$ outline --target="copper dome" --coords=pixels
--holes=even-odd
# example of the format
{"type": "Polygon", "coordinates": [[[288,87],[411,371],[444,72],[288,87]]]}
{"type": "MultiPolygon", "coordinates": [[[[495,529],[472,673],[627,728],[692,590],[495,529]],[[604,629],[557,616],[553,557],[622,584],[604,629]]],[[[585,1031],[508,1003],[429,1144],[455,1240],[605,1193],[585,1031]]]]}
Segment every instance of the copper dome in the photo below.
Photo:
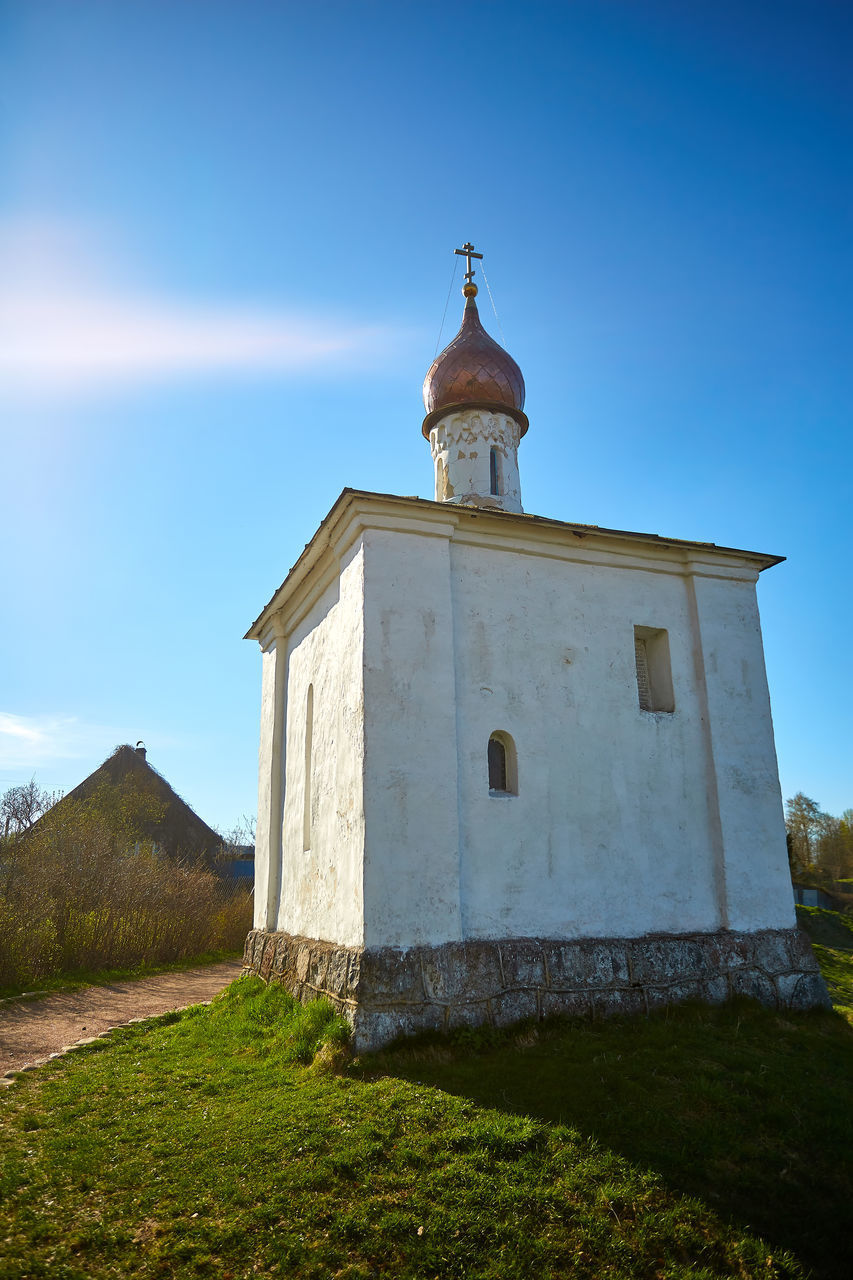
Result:
{"type": "Polygon", "coordinates": [[[424,381],[423,396],[427,413],[422,430],[426,438],[437,419],[452,409],[471,405],[509,414],[518,422],[523,436],[528,426],[528,419],[522,411],[525,397],[524,379],[517,363],[485,330],[481,324],[475,300],[476,286],[468,284],[464,291],[466,298],[462,324],[455,338],[437,357],[431,366],[424,381]]]}

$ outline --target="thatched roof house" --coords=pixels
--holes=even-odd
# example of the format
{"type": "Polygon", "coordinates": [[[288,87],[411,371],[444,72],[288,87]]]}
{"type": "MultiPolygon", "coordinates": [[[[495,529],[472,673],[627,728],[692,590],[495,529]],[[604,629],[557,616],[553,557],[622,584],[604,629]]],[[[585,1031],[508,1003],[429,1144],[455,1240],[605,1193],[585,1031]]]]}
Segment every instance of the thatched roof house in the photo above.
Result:
{"type": "Polygon", "coordinates": [[[222,837],[198,816],[147,761],[145,748],[140,744],[135,748],[129,745],[120,745],[98,768],[54,806],[54,814],[71,801],[83,802],[92,801],[103,807],[103,801],[111,796],[138,798],[153,802],[150,807],[156,810],[158,817],[143,819],[140,824],[142,837],[153,840],[170,857],[202,858],[210,865],[223,844],[222,837]]]}

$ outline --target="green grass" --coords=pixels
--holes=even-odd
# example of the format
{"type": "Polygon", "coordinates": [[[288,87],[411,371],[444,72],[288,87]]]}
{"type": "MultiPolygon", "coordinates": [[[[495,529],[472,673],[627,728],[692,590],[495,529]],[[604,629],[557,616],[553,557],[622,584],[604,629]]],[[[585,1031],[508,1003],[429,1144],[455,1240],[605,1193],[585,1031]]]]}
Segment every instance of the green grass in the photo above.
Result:
{"type": "Polygon", "coordinates": [[[853,1227],[851,1027],[832,1013],[781,1017],[745,1002],[719,1010],[692,1007],[646,1020],[559,1024],[417,1044],[347,1065],[344,1027],[323,1002],[305,1008],[256,979],[241,979],[212,1004],[125,1029],[19,1079],[0,1099],[0,1280],[214,1276],[234,1280],[256,1275],[349,1280],[378,1276],[477,1280],[513,1278],[718,1277],[847,1277],[853,1227]]]}
{"type": "Polygon", "coordinates": [[[797,906],[798,920],[809,933],[815,953],[835,1007],[853,1026],[853,918],[826,909],[797,906]]]}
{"type": "Polygon", "coordinates": [[[80,970],[35,980],[31,984],[12,986],[0,986],[0,1000],[33,994],[44,995],[76,990],[88,985],[107,985],[120,981],[136,979],[168,972],[177,972],[239,958],[242,954],[242,948],[207,952],[195,957],[156,963],[143,963],[121,968],[105,968],[93,970],[80,970]]]}
{"type": "Polygon", "coordinates": [[[506,1113],[531,1116],[552,1126],[568,1125],[635,1169],[653,1171],[665,1185],[691,1197],[725,1221],[764,1238],[773,1249],[787,1249],[822,1275],[848,1278],[853,1214],[853,1035],[837,1015],[780,1016],[743,1000],[717,1011],[694,1005],[652,1018],[602,1024],[557,1023],[520,1032],[509,1045],[500,1042],[474,1052],[438,1045],[398,1051],[378,1064],[403,1079],[413,1079],[506,1113]]]}

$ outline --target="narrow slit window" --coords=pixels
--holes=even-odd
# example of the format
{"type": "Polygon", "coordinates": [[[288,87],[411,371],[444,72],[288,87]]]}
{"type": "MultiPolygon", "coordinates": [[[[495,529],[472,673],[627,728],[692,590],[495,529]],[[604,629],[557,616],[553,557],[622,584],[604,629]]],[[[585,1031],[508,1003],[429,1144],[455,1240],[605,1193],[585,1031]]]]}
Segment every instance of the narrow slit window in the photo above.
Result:
{"type": "Polygon", "coordinates": [[[639,705],[641,710],[649,712],[673,713],[675,705],[668,634],[666,629],[634,626],[635,662],[639,705]]]}
{"type": "Polygon", "coordinates": [[[312,758],[313,736],[313,683],[308,688],[306,703],[305,739],[304,758],[304,797],[303,820],[303,851],[310,851],[312,840],[312,758]]]}
{"type": "Polygon", "coordinates": [[[635,637],[635,656],[639,701],[640,709],[647,711],[652,710],[648,673],[648,658],[645,639],[635,637]]]}
{"type": "Polygon", "coordinates": [[[491,795],[517,795],[517,762],[514,744],[510,736],[502,732],[495,732],[489,738],[487,754],[489,789],[491,795]]]}
{"type": "Polygon", "coordinates": [[[504,744],[497,738],[493,736],[488,742],[489,789],[496,791],[507,791],[506,750],[504,744]]]}
{"type": "Polygon", "coordinates": [[[490,494],[496,496],[500,494],[500,485],[499,462],[496,448],[490,448],[490,494]]]}

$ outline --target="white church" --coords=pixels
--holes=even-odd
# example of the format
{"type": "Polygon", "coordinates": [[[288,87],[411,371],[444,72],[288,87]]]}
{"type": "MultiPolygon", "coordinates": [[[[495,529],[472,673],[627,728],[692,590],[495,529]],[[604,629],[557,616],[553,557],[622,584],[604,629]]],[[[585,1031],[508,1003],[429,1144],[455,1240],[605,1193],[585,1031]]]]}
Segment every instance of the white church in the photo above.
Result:
{"type": "Polygon", "coordinates": [[[284,983],[303,1000],[323,993],[351,1020],[360,1051],[416,1031],[569,1014],[643,1011],[693,997],[716,1003],[741,992],[772,1006],[803,1008],[828,1003],[807,939],[796,927],[756,593],[757,577],[782,557],[540,517],[523,511],[518,454],[528,427],[519,365],[484,330],[477,311],[473,245],[468,246],[462,327],[426,373],[424,427],[435,469],[435,501],[345,489],[247,635],[261,644],[263,668],[254,928],[246,942],[246,969],[284,983]]]}

